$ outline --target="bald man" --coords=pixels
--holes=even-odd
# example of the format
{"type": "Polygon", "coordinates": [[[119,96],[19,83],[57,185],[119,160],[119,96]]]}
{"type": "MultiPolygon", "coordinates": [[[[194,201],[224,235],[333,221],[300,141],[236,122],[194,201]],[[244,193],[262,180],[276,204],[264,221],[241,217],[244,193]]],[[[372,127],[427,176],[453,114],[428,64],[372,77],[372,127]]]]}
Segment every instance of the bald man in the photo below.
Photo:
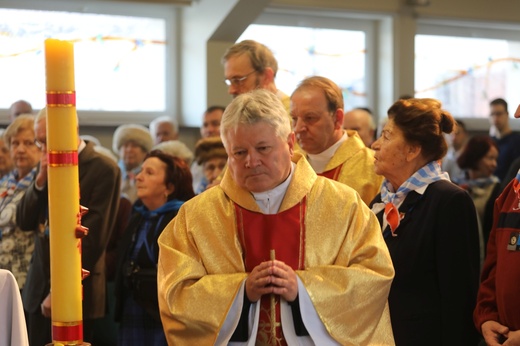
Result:
{"type": "Polygon", "coordinates": [[[18,116],[22,114],[32,114],[33,110],[31,104],[28,102],[24,100],[18,100],[11,105],[9,111],[9,118],[11,122],[18,116]]]}
{"type": "Polygon", "coordinates": [[[370,148],[371,145],[374,140],[374,137],[376,128],[375,123],[372,116],[370,112],[365,109],[361,108],[355,108],[350,111],[344,114],[343,125],[344,130],[353,130],[357,131],[362,140],[366,146],[370,148]]]}

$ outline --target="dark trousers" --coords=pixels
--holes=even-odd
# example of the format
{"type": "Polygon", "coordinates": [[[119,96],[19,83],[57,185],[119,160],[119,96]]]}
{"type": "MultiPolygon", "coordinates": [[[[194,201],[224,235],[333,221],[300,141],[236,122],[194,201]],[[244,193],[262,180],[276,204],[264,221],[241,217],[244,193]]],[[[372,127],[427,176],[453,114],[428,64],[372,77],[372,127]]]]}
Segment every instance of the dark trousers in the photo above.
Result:
{"type": "Polygon", "coordinates": [[[31,346],[43,346],[47,344],[52,342],[51,327],[51,319],[44,317],[41,313],[39,309],[36,313],[26,313],[26,321],[28,334],[29,344],[31,346]]]}

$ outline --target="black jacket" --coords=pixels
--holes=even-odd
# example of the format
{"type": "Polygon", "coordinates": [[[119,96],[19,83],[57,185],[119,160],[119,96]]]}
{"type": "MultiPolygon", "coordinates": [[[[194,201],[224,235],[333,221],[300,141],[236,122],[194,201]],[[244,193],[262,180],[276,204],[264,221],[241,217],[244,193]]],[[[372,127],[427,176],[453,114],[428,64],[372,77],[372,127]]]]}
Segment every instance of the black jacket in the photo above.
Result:
{"type": "MultiPolygon", "coordinates": [[[[413,345],[430,346],[465,345],[477,345],[477,332],[473,325],[472,317],[479,281],[479,247],[477,218],[474,205],[469,195],[459,187],[447,181],[442,180],[430,184],[422,196],[413,191],[408,194],[399,209],[404,215],[394,237],[390,234],[388,226],[383,232],[395,269],[395,275],[388,298],[391,319],[396,345],[400,346],[413,345]]],[[[381,225],[384,212],[380,211],[377,215],[381,225]]],[[[381,198],[378,194],[371,204],[381,202],[381,198]]]]}
{"type": "Polygon", "coordinates": [[[140,249],[135,260],[131,261],[131,255],[134,250],[138,231],[145,220],[141,214],[137,212],[133,212],[131,219],[125,232],[118,246],[118,256],[115,283],[115,293],[116,297],[115,316],[116,321],[120,321],[123,311],[125,301],[130,295],[154,318],[160,321],[157,290],[157,278],[158,246],[157,239],[167,225],[176,215],[178,211],[172,211],[153,217],[150,221],[147,236],[147,240],[149,247],[153,254],[153,261],[151,260],[147,250],[143,245],[140,249]]]}

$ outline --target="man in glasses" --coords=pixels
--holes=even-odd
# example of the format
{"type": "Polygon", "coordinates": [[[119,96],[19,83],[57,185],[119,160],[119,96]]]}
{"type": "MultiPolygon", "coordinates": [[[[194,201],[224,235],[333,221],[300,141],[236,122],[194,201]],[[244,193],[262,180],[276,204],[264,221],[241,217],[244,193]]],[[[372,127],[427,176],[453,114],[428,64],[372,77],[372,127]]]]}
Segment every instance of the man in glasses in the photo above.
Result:
{"type": "Polygon", "coordinates": [[[275,79],[278,68],[277,62],[271,50],[261,43],[251,40],[244,40],[230,47],[223,56],[222,61],[224,66],[225,82],[228,87],[228,93],[234,97],[255,89],[265,89],[270,91],[277,95],[284,105],[287,110],[289,109],[289,96],[278,90],[275,84],[275,79]]]}
{"type": "Polygon", "coordinates": [[[356,131],[352,130],[343,130],[344,106],[342,91],[333,81],[323,77],[315,76],[302,80],[291,96],[290,113],[296,138],[307,159],[317,174],[340,182],[349,186],[358,192],[365,203],[369,204],[374,197],[379,193],[382,181],[382,177],[374,173],[374,156],[372,151],[367,148],[356,131]]]}

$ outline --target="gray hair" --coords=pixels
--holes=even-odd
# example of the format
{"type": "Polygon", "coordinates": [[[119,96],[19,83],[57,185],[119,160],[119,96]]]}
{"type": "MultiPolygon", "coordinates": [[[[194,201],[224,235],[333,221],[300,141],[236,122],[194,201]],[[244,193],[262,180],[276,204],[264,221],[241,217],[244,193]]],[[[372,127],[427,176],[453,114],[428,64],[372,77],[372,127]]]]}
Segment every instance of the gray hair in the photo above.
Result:
{"type": "Polygon", "coordinates": [[[47,107],[43,107],[38,113],[35,118],[34,121],[36,125],[41,119],[46,119],[47,117],[47,107]]]}
{"type": "Polygon", "coordinates": [[[155,138],[157,125],[161,123],[167,123],[171,124],[175,133],[178,133],[178,125],[176,121],[172,118],[168,116],[164,115],[166,116],[161,116],[156,118],[150,122],[149,126],[149,130],[152,136],[155,138]]]}
{"type": "Polygon", "coordinates": [[[6,145],[10,150],[11,146],[11,139],[21,132],[26,130],[30,130],[34,134],[34,116],[29,114],[22,114],[15,118],[3,133],[3,137],[6,145]]]}
{"type": "Polygon", "coordinates": [[[154,146],[151,150],[159,150],[163,152],[179,158],[185,161],[189,166],[192,162],[194,158],[194,154],[186,145],[186,144],[178,140],[167,140],[169,141],[162,142],[154,146]]]}
{"type": "Polygon", "coordinates": [[[288,114],[280,99],[273,93],[264,89],[255,89],[253,91],[239,95],[227,106],[222,118],[220,130],[222,140],[227,150],[228,146],[227,138],[230,131],[236,131],[239,125],[250,125],[264,122],[271,126],[274,130],[276,135],[283,140],[287,140],[292,130],[288,114]]]}

